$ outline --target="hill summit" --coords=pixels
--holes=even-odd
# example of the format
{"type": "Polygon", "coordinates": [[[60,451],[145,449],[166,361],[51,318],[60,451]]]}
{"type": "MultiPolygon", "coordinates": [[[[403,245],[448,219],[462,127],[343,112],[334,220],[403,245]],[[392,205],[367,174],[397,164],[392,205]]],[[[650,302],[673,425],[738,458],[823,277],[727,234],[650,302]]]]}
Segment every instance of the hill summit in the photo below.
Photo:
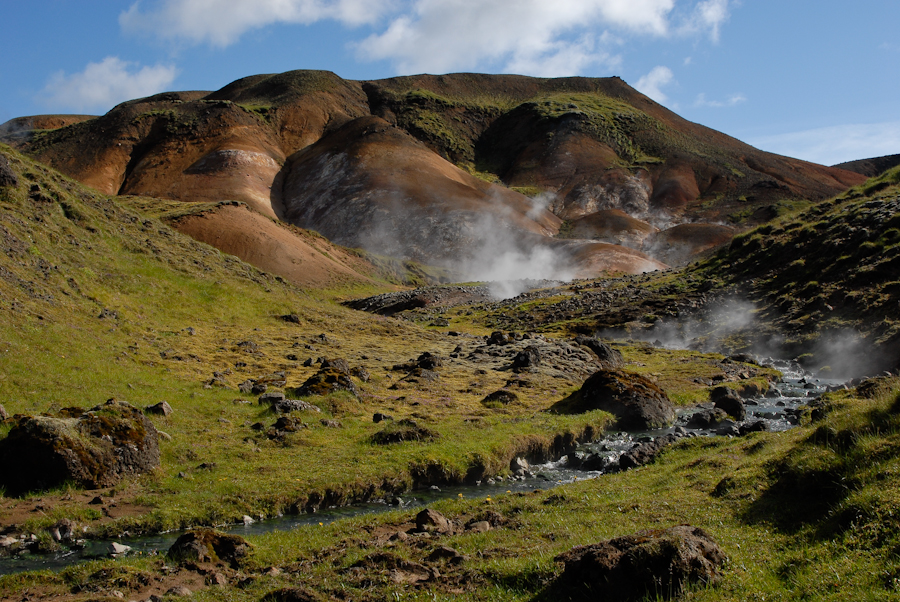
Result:
{"type": "MultiPolygon", "coordinates": [[[[737,228],[771,219],[796,200],[822,200],[865,180],[860,174],[764,153],[716,131],[686,121],[615,78],[547,78],[478,74],[424,75],[373,81],[350,81],[320,70],[245,77],[214,92],[172,92],[123,103],[102,117],[21,118],[2,126],[1,139],[103,193],[199,202],[241,201],[258,214],[320,232],[331,241],[381,254],[450,267],[465,278],[493,279],[592,276],[611,271],[637,273],[686,262],[729,240],[737,228]]],[[[222,229],[235,229],[233,211],[222,219],[222,229]]],[[[240,246],[222,239],[228,250],[240,246]]]]}

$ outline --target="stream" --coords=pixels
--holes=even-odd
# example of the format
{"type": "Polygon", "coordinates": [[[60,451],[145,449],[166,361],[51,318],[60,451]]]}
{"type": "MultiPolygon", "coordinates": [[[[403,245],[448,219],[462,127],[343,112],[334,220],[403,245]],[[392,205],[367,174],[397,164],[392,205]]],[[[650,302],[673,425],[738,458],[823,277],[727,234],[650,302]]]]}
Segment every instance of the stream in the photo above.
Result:
{"type": "MultiPolygon", "coordinates": [[[[557,461],[530,467],[531,476],[491,479],[476,485],[458,485],[411,491],[393,499],[325,509],[310,513],[283,516],[246,524],[217,526],[219,530],[242,536],[262,535],[270,532],[325,525],[342,519],[397,510],[424,507],[438,500],[461,497],[479,499],[512,493],[532,491],[599,477],[608,470],[580,470],[571,466],[567,456],[557,461]]],[[[840,386],[843,381],[811,377],[792,361],[764,360],[783,373],[783,377],[766,396],[745,401],[747,417],[743,423],[727,422],[711,429],[689,427],[691,415],[713,404],[680,410],[676,423],[670,428],[640,432],[608,432],[602,439],[580,446],[575,455],[579,457],[598,455],[617,469],[616,459],[639,443],[650,441],[657,437],[673,434],[678,437],[716,436],[733,434],[739,425],[764,421],[769,432],[787,431],[798,423],[795,413],[798,407],[832,387],[840,386]]],[[[65,550],[55,554],[39,554],[23,553],[15,556],[0,558],[0,575],[39,570],[60,570],[82,561],[109,557],[113,541],[131,548],[128,554],[164,554],[179,536],[181,531],[127,539],[86,541],[83,549],[65,550]]]]}

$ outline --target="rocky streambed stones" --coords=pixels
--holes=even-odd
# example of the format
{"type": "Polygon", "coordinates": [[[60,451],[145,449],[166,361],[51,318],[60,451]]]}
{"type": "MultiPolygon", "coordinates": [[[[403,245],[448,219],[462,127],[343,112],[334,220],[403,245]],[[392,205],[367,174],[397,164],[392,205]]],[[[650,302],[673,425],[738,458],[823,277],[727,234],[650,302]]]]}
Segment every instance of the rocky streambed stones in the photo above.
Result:
{"type": "Polygon", "coordinates": [[[87,411],[77,408],[64,409],[54,416],[20,416],[6,438],[0,440],[0,482],[9,494],[16,495],[57,486],[70,482],[87,489],[113,486],[125,476],[145,473],[160,465],[158,434],[152,423],[136,408],[125,402],[111,400],[87,411]]]}

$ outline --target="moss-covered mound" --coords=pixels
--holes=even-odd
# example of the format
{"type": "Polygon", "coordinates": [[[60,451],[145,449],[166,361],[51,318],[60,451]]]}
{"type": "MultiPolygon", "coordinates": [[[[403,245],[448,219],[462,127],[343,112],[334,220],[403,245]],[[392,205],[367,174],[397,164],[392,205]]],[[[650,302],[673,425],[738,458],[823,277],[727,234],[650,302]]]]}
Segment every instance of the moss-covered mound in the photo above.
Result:
{"type": "Polygon", "coordinates": [[[115,485],[124,476],[147,472],[159,466],[160,460],[157,431],[141,412],[127,403],[113,400],[73,418],[73,409],[64,410],[56,416],[19,416],[15,425],[6,438],[0,440],[0,482],[10,494],[16,495],[71,483],[90,489],[115,485]]]}
{"type": "Polygon", "coordinates": [[[586,380],[581,389],[568,398],[554,405],[551,409],[564,413],[579,413],[597,410],[609,412],[617,418],[617,427],[626,430],[642,430],[670,426],[676,418],[674,407],[665,392],[645,376],[620,370],[600,370],[586,380]]]}

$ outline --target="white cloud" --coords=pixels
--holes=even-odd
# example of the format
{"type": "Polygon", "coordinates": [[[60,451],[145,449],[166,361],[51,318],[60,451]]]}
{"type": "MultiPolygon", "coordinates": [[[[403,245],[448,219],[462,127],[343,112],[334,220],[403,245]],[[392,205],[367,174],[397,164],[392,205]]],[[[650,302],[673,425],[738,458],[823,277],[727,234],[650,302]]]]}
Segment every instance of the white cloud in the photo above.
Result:
{"type": "Polygon", "coordinates": [[[843,162],[895,154],[900,154],[900,121],[867,124],[851,124],[827,127],[755,138],[746,142],[763,150],[826,165],[832,165],[843,162]]]}
{"type": "Polygon", "coordinates": [[[674,7],[675,0],[542,0],[495,0],[488,2],[465,0],[413,0],[410,11],[395,17],[385,31],[366,38],[357,47],[358,57],[368,60],[391,60],[402,73],[432,72],[436,73],[475,68],[485,63],[500,64],[504,70],[527,74],[572,74],[580,72],[589,64],[617,65],[619,59],[603,48],[611,44],[607,27],[624,32],[662,36],[668,32],[668,15],[674,7]]]}
{"type": "Polygon", "coordinates": [[[731,0],[703,0],[696,5],[691,16],[682,26],[683,31],[687,33],[692,33],[700,31],[708,31],[713,42],[718,42],[720,38],[720,28],[728,19],[730,15],[729,6],[731,0]]]}
{"type": "Polygon", "coordinates": [[[335,20],[351,26],[355,26],[375,22],[393,7],[393,0],[157,0],[150,2],[149,10],[143,11],[140,2],[136,2],[119,16],[120,27],[127,33],[148,33],[163,38],[185,40],[192,43],[208,43],[220,47],[225,47],[236,42],[244,32],[278,23],[309,24],[323,20],[335,20]]]}
{"type": "Polygon", "coordinates": [[[732,106],[746,102],[747,97],[740,93],[734,94],[724,101],[712,100],[707,99],[704,93],[699,93],[694,103],[694,107],[699,108],[720,108],[732,106]]]}
{"type": "Polygon", "coordinates": [[[649,73],[640,78],[634,87],[639,91],[656,101],[662,103],[666,101],[668,97],[662,92],[661,88],[671,83],[674,78],[673,72],[668,68],[664,66],[656,66],[649,73]]]}
{"type": "Polygon", "coordinates": [[[88,64],[83,72],[67,75],[61,71],[52,75],[38,98],[40,102],[56,110],[90,111],[107,109],[120,102],[150,95],[163,91],[169,87],[174,80],[177,73],[176,67],[159,65],[140,67],[135,63],[127,62],[115,57],[107,57],[100,62],[88,64]]]}

